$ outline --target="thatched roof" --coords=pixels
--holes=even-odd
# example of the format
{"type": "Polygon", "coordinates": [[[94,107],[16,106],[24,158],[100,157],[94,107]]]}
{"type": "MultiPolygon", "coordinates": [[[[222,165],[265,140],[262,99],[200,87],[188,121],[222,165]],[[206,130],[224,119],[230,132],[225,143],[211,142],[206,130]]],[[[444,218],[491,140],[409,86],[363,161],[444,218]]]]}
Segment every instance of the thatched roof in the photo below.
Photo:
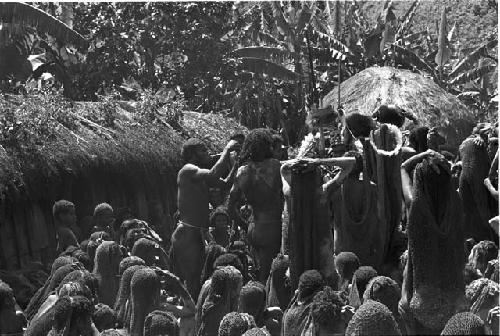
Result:
{"type": "Polygon", "coordinates": [[[28,194],[32,196],[63,174],[81,174],[93,169],[109,169],[132,175],[139,171],[155,170],[175,175],[181,164],[180,153],[181,145],[186,138],[197,136],[206,140],[211,151],[215,152],[222,149],[232,132],[246,130],[235,121],[216,114],[206,115],[199,113],[178,111],[181,120],[173,124],[176,129],[171,126],[167,115],[158,110],[155,115],[142,113],[138,104],[123,102],[71,102],[52,95],[22,97],[16,96],[0,96],[0,188],[0,198],[8,194],[15,197],[28,194]]]}
{"type": "MultiPolygon", "coordinates": [[[[475,122],[473,113],[454,96],[438,86],[433,80],[408,70],[402,70],[389,67],[371,67],[360,72],[340,84],[341,102],[347,114],[355,112],[370,115],[382,104],[394,104],[415,115],[421,125],[440,127],[447,137],[447,141],[452,145],[457,146],[463,139],[469,135],[475,122]]],[[[336,107],[338,98],[338,87],[327,94],[323,101],[324,106],[330,104],[336,107]]],[[[411,122],[406,121],[405,128],[411,122]]]]}
{"type": "Polygon", "coordinates": [[[198,138],[208,145],[209,150],[216,151],[221,150],[233,132],[237,132],[248,133],[248,129],[245,127],[239,124],[232,118],[224,118],[219,114],[208,114],[186,111],[183,114],[183,120],[181,124],[184,130],[192,137],[198,138]]]}

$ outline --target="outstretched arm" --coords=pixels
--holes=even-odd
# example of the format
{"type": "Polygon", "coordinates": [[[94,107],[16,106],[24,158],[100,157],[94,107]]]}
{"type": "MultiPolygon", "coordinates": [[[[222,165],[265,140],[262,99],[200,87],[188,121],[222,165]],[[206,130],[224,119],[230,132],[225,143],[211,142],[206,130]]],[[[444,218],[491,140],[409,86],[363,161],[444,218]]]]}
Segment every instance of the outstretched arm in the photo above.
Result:
{"type": "MultiPolygon", "coordinates": [[[[336,158],[319,158],[311,159],[310,162],[317,165],[330,166],[337,166],[343,169],[352,169],[356,161],[357,160],[353,157],[340,157],[336,158]]],[[[308,161],[310,160],[305,160],[308,161]]]]}
{"type": "Polygon", "coordinates": [[[239,166],[239,159],[236,159],[233,165],[229,174],[225,179],[221,179],[220,182],[221,187],[223,190],[224,195],[227,195],[227,190],[231,188],[234,182],[239,166]]]}

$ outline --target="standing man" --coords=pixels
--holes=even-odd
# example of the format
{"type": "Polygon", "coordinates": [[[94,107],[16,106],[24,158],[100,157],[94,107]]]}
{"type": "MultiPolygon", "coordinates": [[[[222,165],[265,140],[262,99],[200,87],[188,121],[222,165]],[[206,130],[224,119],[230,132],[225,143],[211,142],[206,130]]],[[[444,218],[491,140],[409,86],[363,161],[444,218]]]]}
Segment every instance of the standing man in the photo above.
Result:
{"type": "Polygon", "coordinates": [[[239,168],[229,196],[228,207],[231,218],[237,221],[238,225],[244,229],[248,229],[248,236],[249,242],[257,254],[258,263],[260,267],[259,281],[265,283],[270,271],[272,261],[280,251],[281,241],[283,198],[282,183],[280,170],[281,166],[279,161],[273,158],[273,140],[270,131],[266,129],[255,129],[250,132],[244,142],[240,159],[243,165],[239,168]],[[248,203],[253,208],[253,222],[249,224],[245,223],[237,211],[237,204],[244,195],[248,203]]]}
{"type": "Polygon", "coordinates": [[[178,186],[178,200],[179,222],[171,238],[171,245],[170,256],[172,263],[172,270],[182,279],[186,281],[188,291],[193,298],[197,298],[200,290],[200,280],[205,250],[205,237],[208,237],[209,211],[209,187],[220,186],[225,183],[221,178],[231,152],[239,149],[238,141],[231,140],[224,149],[219,159],[211,169],[206,169],[210,164],[211,159],[204,143],[197,139],[189,139],[184,143],[181,154],[186,163],[179,172],[177,180],[178,186]]]}
{"type": "Polygon", "coordinates": [[[66,200],[60,200],[55,202],[53,206],[53,216],[55,224],[56,231],[57,245],[57,253],[59,254],[63,252],[70,246],[80,247],[79,246],[77,239],[71,228],[76,225],[76,220],[75,207],[73,203],[66,200]]]}

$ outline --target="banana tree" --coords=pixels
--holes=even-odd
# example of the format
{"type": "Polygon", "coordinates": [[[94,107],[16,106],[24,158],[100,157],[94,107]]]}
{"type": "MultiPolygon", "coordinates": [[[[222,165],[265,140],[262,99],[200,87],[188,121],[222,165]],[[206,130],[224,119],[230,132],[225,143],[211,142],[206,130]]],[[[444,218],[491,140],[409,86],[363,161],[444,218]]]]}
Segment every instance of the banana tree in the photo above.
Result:
{"type": "MultiPolygon", "coordinates": [[[[252,74],[252,81],[259,79],[262,83],[257,87],[265,88],[264,82],[274,82],[287,92],[279,105],[287,107],[288,133],[292,142],[297,140],[305,118],[305,88],[307,81],[305,58],[305,52],[306,45],[304,41],[311,17],[316,4],[289,2],[261,2],[248,9],[250,20],[242,30],[243,40],[248,46],[241,45],[227,57],[237,62],[239,72],[252,74]],[[293,86],[293,92],[289,91],[293,86]]],[[[263,92],[259,95],[264,99],[269,93],[263,92]]],[[[275,114],[282,115],[282,110],[276,110],[275,114]]]]}
{"type": "Polygon", "coordinates": [[[437,38],[427,31],[413,33],[402,39],[397,39],[391,46],[390,55],[398,66],[402,66],[429,74],[441,87],[454,94],[468,105],[479,110],[488,110],[496,83],[489,81],[489,77],[497,70],[497,59],[490,52],[496,48],[498,43],[497,33],[491,34],[483,44],[467,52],[461,48],[459,41],[455,36],[458,28],[456,21],[449,31],[446,15],[446,8],[444,8],[441,15],[437,38]],[[493,90],[490,84],[494,83],[493,90]],[[422,48],[423,44],[427,48],[422,48]]]}
{"type": "MultiPolygon", "coordinates": [[[[66,92],[70,87],[70,81],[64,70],[66,65],[77,63],[77,48],[86,49],[87,42],[84,37],[75,31],[71,27],[47,13],[33,6],[23,3],[0,3],[0,78],[5,81],[24,82],[37,70],[39,74],[46,72],[53,72],[63,83],[66,92]]],[[[71,24],[71,12],[67,10],[70,4],[65,4],[65,19],[71,24]]]]}

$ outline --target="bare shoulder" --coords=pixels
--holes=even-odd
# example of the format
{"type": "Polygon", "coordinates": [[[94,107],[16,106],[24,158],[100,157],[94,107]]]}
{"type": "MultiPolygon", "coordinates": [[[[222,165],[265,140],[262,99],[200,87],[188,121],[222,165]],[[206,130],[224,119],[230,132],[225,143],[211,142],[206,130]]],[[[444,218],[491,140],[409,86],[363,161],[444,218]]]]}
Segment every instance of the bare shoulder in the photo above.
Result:
{"type": "Polygon", "coordinates": [[[250,175],[251,167],[248,165],[243,165],[238,168],[236,176],[237,179],[245,179],[250,175]]]}
{"type": "Polygon", "coordinates": [[[198,172],[200,168],[195,165],[191,164],[185,164],[180,170],[178,174],[178,181],[186,179],[190,177],[198,172]]]}

